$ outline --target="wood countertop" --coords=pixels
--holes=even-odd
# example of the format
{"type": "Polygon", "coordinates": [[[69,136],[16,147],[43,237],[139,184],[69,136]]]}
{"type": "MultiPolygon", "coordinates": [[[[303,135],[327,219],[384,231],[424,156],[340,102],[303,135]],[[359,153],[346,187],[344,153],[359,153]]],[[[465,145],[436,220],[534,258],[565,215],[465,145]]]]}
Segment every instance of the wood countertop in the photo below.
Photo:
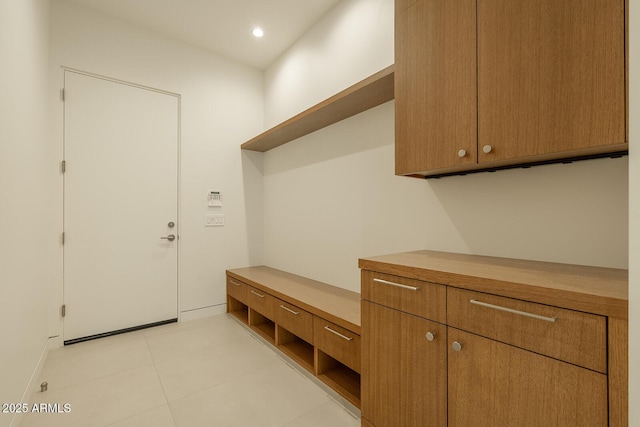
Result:
{"type": "Polygon", "coordinates": [[[545,304],[570,309],[624,319],[628,318],[628,270],[483,256],[460,254],[425,250],[370,257],[359,259],[359,267],[363,269],[421,280],[545,304]]]}
{"type": "Polygon", "coordinates": [[[361,333],[360,294],[341,288],[266,266],[254,266],[227,270],[228,275],[266,292],[274,296],[359,334],[361,333]]]}

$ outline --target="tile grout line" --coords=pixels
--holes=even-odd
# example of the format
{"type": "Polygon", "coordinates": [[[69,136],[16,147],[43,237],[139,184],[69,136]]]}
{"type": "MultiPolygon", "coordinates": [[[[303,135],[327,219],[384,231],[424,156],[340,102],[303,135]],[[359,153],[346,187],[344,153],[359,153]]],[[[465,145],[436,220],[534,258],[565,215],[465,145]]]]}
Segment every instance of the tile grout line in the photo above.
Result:
{"type": "MultiPolygon", "coordinates": [[[[145,341],[152,360],[154,369],[162,387],[166,402],[166,404],[171,414],[175,427],[177,423],[171,403],[182,400],[203,392],[220,386],[232,381],[232,379],[230,379],[206,388],[181,397],[172,401],[168,397],[165,386],[163,382],[157,367],[157,364],[184,357],[203,351],[204,350],[197,350],[190,352],[174,355],[165,359],[157,360],[153,357],[153,354],[149,345],[148,338],[152,338],[170,333],[178,332],[185,333],[183,332],[190,333],[197,329],[204,329],[211,326],[203,323],[202,325],[196,325],[178,328],[158,334],[144,335],[145,341]]],[[[249,373],[253,373],[260,368],[257,368],[249,373]]],[[[256,339],[256,341],[263,345],[260,341],[256,339]]],[[[246,373],[241,376],[250,374],[246,373]]]]}
{"type": "MultiPolygon", "coordinates": [[[[158,371],[157,363],[152,353],[147,340],[148,337],[145,335],[143,335],[147,349],[151,358],[154,371],[162,388],[163,394],[164,395],[167,407],[172,418],[173,424],[177,427],[177,423],[171,407],[169,399],[163,382],[158,371]]],[[[162,406],[164,405],[159,405],[162,406]]]]}
{"type": "MultiPolygon", "coordinates": [[[[133,366],[123,370],[117,371],[86,379],[76,383],[72,383],[62,387],[55,387],[52,389],[47,390],[53,392],[58,392],[67,390],[71,388],[77,387],[113,376],[128,372],[145,367],[146,366],[150,366],[150,364],[140,364],[142,365],[133,366]]],[[[101,350],[105,347],[97,347],[99,348],[88,350],[84,350],[80,353],[77,353],[68,355],[64,355],[53,357],[57,359],[78,356],[85,356],[81,353],[86,353],[90,351],[101,350]]],[[[122,343],[116,343],[108,345],[110,346],[121,345],[122,343]]],[[[131,341],[136,340],[132,339],[131,341]]]]}
{"type": "Polygon", "coordinates": [[[118,420],[108,424],[103,425],[100,427],[110,427],[119,423],[133,418],[146,413],[157,409],[167,404],[163,404],[146,410],[139,413],[134,414],[125,418],[118,420]]]}

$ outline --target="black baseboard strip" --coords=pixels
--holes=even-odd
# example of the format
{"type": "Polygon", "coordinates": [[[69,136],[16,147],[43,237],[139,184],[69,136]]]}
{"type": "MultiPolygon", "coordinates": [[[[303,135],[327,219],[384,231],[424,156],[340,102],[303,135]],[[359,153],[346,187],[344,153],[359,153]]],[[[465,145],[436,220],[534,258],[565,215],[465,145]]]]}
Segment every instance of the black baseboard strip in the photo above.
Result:
{"type": "Polygon", "coordinates": [[[70,340],[64,340],[64,346],[69,345],[101,338],[135,331],[177,322],[177,318],[166,320],[138,326],[97,334],[85,337],[77,338],[70,340]]]}

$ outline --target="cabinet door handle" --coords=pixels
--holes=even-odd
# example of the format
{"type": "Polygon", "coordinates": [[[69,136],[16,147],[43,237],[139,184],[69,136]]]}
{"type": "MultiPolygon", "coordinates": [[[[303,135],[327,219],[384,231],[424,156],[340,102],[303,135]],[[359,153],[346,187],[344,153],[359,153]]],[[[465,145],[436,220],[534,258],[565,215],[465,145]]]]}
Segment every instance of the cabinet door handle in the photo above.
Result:
{"type": "Polygon", "coordinates": [[[346,336],[332,329],[328,326],[326,326],[323,328],[342,338],[348,341],[350,341],[354,339],[351,337],[346,336]]]}
{"type": "Polygon", "coordinates": [[[405,289],[410,289],[408,290],[416,291],[420,290],[420,287],[416,287],[397,283],[388,281],[382,279],[374,278],[373,281],[376,282],[385,284],[398,287],[405,289]]]}
{"type": "Polygon", "coordinates": [[[526,312],[509,308],[491,304],[471,299],[470,303],[481,306],[494,309],[528,317],[549,322],[555,323],[558,317],[548,317],[526,312]]]}
{"type": "Polygon", "coordinates": [[[253,294],[259,296],[257,297],[264,298],[265,296],[266,295],[262,295],[254,290],[251,290],[251,294],[252,292],[253,294]]]}
{"type": "Polygon", "coordinates": [[[281,308],[295,315],[297,315],[301,312],[297,312],[283,305],[280,305],[280,309],[281,308]]]}
{"type": "Polygon", "coordinates": [[[234,281],[235,280],[229,279],[229,282],[234,285],[237,286],[241,286],[241,284],[234,281]]]}

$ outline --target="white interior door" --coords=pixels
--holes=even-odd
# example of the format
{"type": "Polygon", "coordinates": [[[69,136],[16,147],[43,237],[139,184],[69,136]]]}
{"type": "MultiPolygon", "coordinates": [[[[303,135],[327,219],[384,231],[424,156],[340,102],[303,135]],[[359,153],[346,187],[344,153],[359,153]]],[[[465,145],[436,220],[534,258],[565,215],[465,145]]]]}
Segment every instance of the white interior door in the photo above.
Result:
{"type": "Polygon", "coordinates": [[[64,301],[66,314],[64,318],[64,342],[91,336],[177,318],[178,192],[178,102],[177,96],[65,70],[64,137],[66,170],[64,176],[64,301]],[[176,240],[162,239],[170,235],[176,236],[176,240]]]}

